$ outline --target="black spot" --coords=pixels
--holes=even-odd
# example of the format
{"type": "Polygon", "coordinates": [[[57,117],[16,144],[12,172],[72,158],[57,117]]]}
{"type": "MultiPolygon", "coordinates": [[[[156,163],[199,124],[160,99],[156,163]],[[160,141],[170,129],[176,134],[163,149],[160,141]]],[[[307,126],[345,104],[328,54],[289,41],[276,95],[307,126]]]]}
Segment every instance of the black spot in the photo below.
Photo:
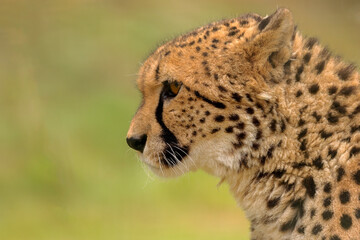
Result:
{"type": "Polygon", "coordinates": [[[280,169],[273,171],[271,174],[276,178],[280,178],[285,174],[286,170],[282,169],[284,170],[278,170],[280,169]]]}
{"type": "Polygon", "coordinates": [[[225,131],[228,133],[232,133],[233,132],[233,128],[234,127],[230,126],[226,128],[225,127],[225,131]]]}
{"type": "Polygon", "coordinates": [[[234,121],[235,121],[239,120],[239,116],[236,114],[232,114],[229,116],[229,120],[234,121]]]}
{"type": "Polygon", "coordinates": [[[218,115],[214,117],[214,120],[217,122],[223,122],[225,119],[225,117],[221,115],[218,115]]]}
{"type": "Polygon", "coordinates": [[[286,129],[286,125],[284,120],[282,118],[280,124],[281,128],[281,132],[284,132],[286,129]]]}
{"type": "Polygon", "coordinates": [[[226,107],[223,103],[210,100],[207,98],[203,96],[197,91],[194,92],[196,96],[200,98],[204,101],[212,105],[217,108],[221,109],[225,109],[226,107]]]}
{"type": "Polygon", "coordinates": [[[321,115],[318,115],[318,114],[315,110],[312,114],[313,117],[315,118],[316,122],[319,122],[321,118],[321,115]]]}
{"type": "Polygon", "coordinates": [[[325,198],[323,202],[323,206],[326,207],[330,206],[332,201],[331,197],[326,197],[328,198],[325,198]]]}
{"type": "Polygon", "coordinates": [[[351,158],[353,156],[358,154],[359,152],[360,154],[360,148],[355,146],[351,148],[353,149],[350,150],[350,154],[349,157],[351,158]]]}
{"type": "Polygon", "coordinates": [[[205,111],[205,115],[208,116],[210,115],[210,112],[209,111],[205,111]]]}
{"type": "Polygon", "coordinates": [[[304,226],[300,226],[297,230],[298,233],[300,234],[304,234],[305,232],[305,227],[304,226]]]}
{"type": "Polygon", "coordinates": [[[329,183],[329,182],[325,184],[324,188],[324,192],[326,193],[330,193],[332,188],[331,183],[329,183]]]}
{"type": "Polygon", "coordinates": [[[221,130],[219,129],[221,128],[215,128],[211,130],[211,134],[213,134],[221,130]]]}
{"type": "Polygon", "coordinates": [[[315,68],[317,72],[317,74],[319,74],[324,70],[325,64],[325,60],[324,60],[320,62],[315,66],[315,68]]]}
{"type": "Polygon", "coordinates": [[[260,130],[258,130],[256,136],[256,140],[258,140],[262,138],[262,131],[260,130]]]}
{"type": "Polygon", "coordinates": [[[307,150],[306,149],[307,141],[308,140],[304,139],[301,141],[300,148],[300,150],[303,151],[307,150]]]}
{"type": "Polygon", "coordinates": [[[245,25],[249,23],[248,20],[243,20],[239,23],[242,25],[245,25]]]}
{"type": "Polygon", "coordinates": [[[260,126],[260,124],[259,120],[255,117],[253,117],[252,122],[254,125],[255,126],[260,126]]]}
{"type": "Polygon", "coordinates": [[[157,65],[155,72],[155,79],[158,80],[159,80],[159,67],[161,66],[157,65]]]}
{"type": "MultiPolygon", "coordinates": [[[[353,115],[355,115],[359,113],[360,111],[360,105],[358,105],[354,110],[352,114],[353,115]]],[[[352,115],[351,117],[353,117],[352,115]]]]}
{"type": "Polygon", "coordinates": [[[238,123],[235,127],[241,130],[243,130],[245,126],[246,125],[242,122],[238,123]]]}
{"type": "Polygon", "coordinates": [[[295,78],[297,82],[299,82],[301,78],[301,75],[304,69],[304,67],[302,64],[297,70],[297,72],[295,78]]]}
{"type": "Polygon", "coordinates": [[[331,95],[335,94],[337,92],[338,88],[336,86],[332,86],[328,88],[328,94],[331,95]]]}
{"type": "Polygon", "coordinates": [[[202,49],[198,46],[196,48],[197,53],[198,52],[202,49]]]}
{"type": "Polygon", "coordinates": [[[251,96],[249,95],[251,94],[246,94],[246,98],[251,102],[254,102],[251,96]]]}
{"type": "Polygon", "coordinates": [[[264,111],[264,109],[262,105],[260,103],[256,103],[256,107],[263,111],[264,111]]]}
{"type": "Polygon", "coordinates": [[[292,60],[288,60],[284,65],[284,70],[285,74],[289,74],[290,73],[291,61],[292,60]]]}
{"type": "Polygon", "coordinates": [[[295,200],[291,203],[291,208],[296,209],[297,209],[297,214],[300,218],[304,216],[305,212],[304,205],[304,199],[300,198],[299,198],[295,200]]]}
{"type": "Polygon", "coordinates": [[[298,220],[298,216],[296,214],[294,217],[287,222],[283,223],[280,228],[280,231],[283,232],[289,231],[293,231],[298,220]]]}
{"type": "Polygon", "coordinates": [[[334,235],[330,237],[330,240],[341,240],[341,239],[338,235],[334,235]]]}
{"type": "Polygon", "coordinates": [[[306,62],[306,64],[310,61],[311,55],[311,53],[306,53],[303,58],[305,64],[306,62]]]}
{"type": "Polygon", "coordinates": [[[257,150],[259,149],[260,145],[257,143],[253,143],[252,148],[252,149],[257,150]]]}
{"type": "Polygon", "coordinates": [[[340,219],[340,225],[341,225],[343,229],[348,230],[352,225],[352,218],[347,214],[343,214],[340,219]]]}
{"type": "Polygon", "coordinates": [[[168,51],[163,55],[165,56],[169,55],[171,52],[172,51],[168,51]]]}
{"type": "Polygon", "coordinates": [[[352,176],[353,181],[354,180],[356,184],[360,185],[360,170],[356,171],[352,176]]]}
{"type": "Polygon", "coordinates": [[[301,118],[298,122],[298,126],[300,127],[304,125],[305,123],[306,122],[302,119],[301,118]]]}
{"type": "Polygon", "coordinates": [[[319,170],[323,169],[323,163],[321,158],[320,156],[316,158],[313,160],[313,165],[319,170]]]}
{"type": "Polygon", "coordinates": [[[258,180],[259,180],[268,176],[269,173],[265,172],[259,172],[256,178],[258,180]]]}
{"type": "Polygon", "coordinates": [[[276,130],[276,125],[277,123],[275,119],[273,119],[270,123],[270,128],[274,133],[276,130]]]}
{"type": "Polygon", "coordinates": [[[360,219],[360,208],[356,208],[358,209],[355,209],[355,213],[354,213],[356,218],[359,219],[360,219]]]}
{"type": "Polygon", "coordinates": [[[317,39],[316,38],[312,38],[312,37],[308,39],[305,45],[305,47],[309,49],[310,51],[316,42],[317,44],[317,39]]]}
{"type": "Polygon", "coordinates": [[[297,162],[299,163],[295,163],[291,166],[296,169],[301,169],[306,166],[309,166],[304,162],[297,162]]]}
{"type": "Polygon", "coordinates": [[[319,86],[316,82],[316,84],[311,85],[308,90],[310,90],[308,91],[312,94],[316,94],[319,90],[319,86]]]}
{"type": "Polygon", "coordinates": [[[232,93],[232,97],[236,102],[240,102],[242,98],[238,93],[232,93]]]}
{"type": "Polygon", "coordinates": [[[322,213],[322,217],[324,220],[328,220],[332,218],[334,213],[334,212],[330,210],[326,210],[322,213]]]}
{"type": "MultiPolygon", "coordinates": [[[[203,52],[202,55],[202,56],[207,57],[208,55],[208,53],[207,52],[203,52]]],[[[206,62],[207,65],[207,62],[205,61],[202,63],[206,62]]]]}
{"type": "Polygon", "coordinates": [[[332,136],[334,134],[331,132],[326,132],[325,130],[321,130],[320,133],[321,138],[326,139],[332,136]]]}
{"type": "Polygon", "coordinates": [[[235,31],[230,31],[228,34],[228,36],[232,36],[236,35],[239,31],[240,30],[233,30],[235,31]]]}
{"type": "Polygon", "coordinates": [[[330,124],[333,124],[338,123],[339,120],[337,116],[332,115],[332,113],[328,113],[327,119],[330,124]]]}
{"type": "Polygon", "coordinates": [[[338,101],[334,101],[331,107],[331,108],[335,110],[341,114],[346,114],[347,110],[346,112],[346,107],[341,105],[338,101]]]}
{"type": "Polygon", "coordinates": [[[260,163],[263,165],[264,165],[266,160],[270,158],[272,158],[273,154],[274,146],[271,146],[268,150],[266,155],[261,157],[260,159],[260,163]]]}
{"type": "Polygon", "coordinates": [[[312,208],[314,209],[311,209],[310,216],[311,219],[313,219],[313,217],[314,217],[316,213],[316,209],[312,208]]]}
{"type": "Polygon", "coordinates": [[[360,125],[356,125],[358,126],[353,126],[351,127],[351,131],[350,131],[352,135],[354,132],[360,131],[360,125]]]}
{"type": "Polygon", "coordinates": [[[316,224],[313,228],[312,230],[312,234],[315,235],[316,235],[320,232],[321,232],[323,228],[322,227],[320,224],[316,224]]]}
{"type": "Polygon", "coordinates": [[[221,92],[227,92],[227,89],[222,86],[219,85],[218,88],[221,92]]]}
{"type": "Polygon", "coordinates": [[[354,71],[356,69],[354,65],[349,65],[339,70],[337,74],[338,74],[339,78],[344,81],[348,80],[348,79],[350,76],[354,71]]]}
{"type": "Polygon", "coordinates": [[[250,114],[254,114],[254,109],[250,107],[249,106],[246,110],[247,113],[250,114]]]}
{"type": "Polygon", "coordinates": [[[269,209],[274,208],[277,204],[278,206],[279,200],[280,202],[280,197],[276,197],[278,198],[271,199],[267,201],[267,206],[269,209]]]}
{"type": "Polygon", "coordinates": [[[241,142],[236,142],[238,143],[233,143],[234,148],[238,149],[239,147],[240,149],[243,145],[243,143],[241,142]]]}
{"type": "Polygon", "coordinates": [[[347,87],[343,87],[340,91],[339,94],[344,96],[348,96],[352,94],[354,92],[355,88],[355,86],[345,86],[347,87]]]}
{"type": "Polygon", "coordinates": [[[306,136],[308,130],[306,127],[304,130],[303,128],[299,134],[298,133],[298,138],[297,139],[299,140],[305,136],[306,136]]]}
{"type": "Polygon", "coordinates": [[[261,32],[266,26],[267,26],[270,21],[271,17],[268,17],[264,19],[259,23],[258,28],[261,32]]]}
{"type": "Polygon", "coordinates": [[[339,195],[340,202],[343,204],[345,204],[349,202],[350,200],[350,193],[348,191],[344,190],[343,190],[339,195]]]}
{"type": "Polygon", "coordinates": [[[314,181],[312,176],[309,176],[305,178],[304,179],[302,182],[303,185],[306,189],[306,191],[310,198],[313,198],[315,196],[316,190],[316,185],[314,181]]]}
{"type": "Polygon", "coordinates": [[[201,122],[199,123],[205,123],[205,118],[201,118],[199,121],[201,122]]]}
{"type": "Polygon", "coordinates": [[[242,140],[246,138],[246,133],[243,132],[236,135],[236,136],[238,140],[238,141],[242,140]]]}
{"type": "Polygon", "coordinates": [[[293,188],[294,190],[295,184],[296,183],[289,183],[285,181],[280,182],[280,185],[283,185],[285,187],[285,191],[288,192],[292,190],[293,188]]]}
{"type": "Polygon", "coordinates": [[[332,160],[336,155],[337,153],[337,151],[336,149],[334,150],[330,148],[328,150],[328,157],[329,155],[332,160]]]}
{"type": "Polygon", "coordinates": [[[339,167],[337,170],[337,181],[340,182],[345,174],[345,169],[344,171],[343,167],[339,167]]]}
{"type": "Polygon", "coordinates": [[[301,90],[298,90],[296,93],[296,97],[300,97],[303,93],[301,90]]]}

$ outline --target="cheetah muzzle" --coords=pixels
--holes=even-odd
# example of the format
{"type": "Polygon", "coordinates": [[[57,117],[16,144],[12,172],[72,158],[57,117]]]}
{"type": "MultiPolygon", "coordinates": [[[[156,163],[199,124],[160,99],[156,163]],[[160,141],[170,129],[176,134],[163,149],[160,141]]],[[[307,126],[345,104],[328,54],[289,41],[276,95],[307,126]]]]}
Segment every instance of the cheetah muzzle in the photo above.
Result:
{"type": "Polygon", "coordinates": [[[145,62],[140,69],[137,84],[143,96],[142,102],[131,123],[127,138],[129,146],[140,152],[141,160],[160,176],[177,176],[189,171],[201,169],[226,181],[239,205],[244,209],[251,224],[251,239],[327,239],[331,240],[360,239],[360,107],[359,74],[355,66],[344,62],[339,57],[335,57],[314,38],[305,38],[295,28],[290,10],[278,9],[275,13],[267,17],[251,14],[232,19],[212,23],[181,36],[159,47],[145,62]]]}

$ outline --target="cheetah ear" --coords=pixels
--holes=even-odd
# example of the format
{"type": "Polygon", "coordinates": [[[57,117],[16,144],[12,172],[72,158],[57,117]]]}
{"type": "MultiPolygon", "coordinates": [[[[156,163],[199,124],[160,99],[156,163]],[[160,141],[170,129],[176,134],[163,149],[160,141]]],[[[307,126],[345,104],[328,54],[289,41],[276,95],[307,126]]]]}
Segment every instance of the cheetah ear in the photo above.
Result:
{"type": "Polygon", "coordinates": [[[295,28],[294,27],[293,18],[291,12],[287,9],[281,8],[271,15],[263,19],[262,19],[256,27],[257,27],[258,32],[251,42],[250,40],[247,52],[251,53],[252,58],[251,60],[260,64],[264,64],[268,59],[273,67],[275,67],[281,64],[283,65],[290,57],[291,53],[292,40],[295,28]]]}

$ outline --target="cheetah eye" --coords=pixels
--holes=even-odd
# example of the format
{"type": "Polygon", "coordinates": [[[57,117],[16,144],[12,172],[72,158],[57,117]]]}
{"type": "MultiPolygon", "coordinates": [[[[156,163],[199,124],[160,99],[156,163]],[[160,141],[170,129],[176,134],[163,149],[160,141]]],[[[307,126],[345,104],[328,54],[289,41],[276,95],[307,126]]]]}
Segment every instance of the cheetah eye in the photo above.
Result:
{"type": "Polygon", "coordinates": [[[162,97],[166,99],[167,98],[173,98],[177,95],[181,88],[182,84],[182,83],[175,81],[170,82],[168,81],[164,81],[163,84],[162,97]]]}

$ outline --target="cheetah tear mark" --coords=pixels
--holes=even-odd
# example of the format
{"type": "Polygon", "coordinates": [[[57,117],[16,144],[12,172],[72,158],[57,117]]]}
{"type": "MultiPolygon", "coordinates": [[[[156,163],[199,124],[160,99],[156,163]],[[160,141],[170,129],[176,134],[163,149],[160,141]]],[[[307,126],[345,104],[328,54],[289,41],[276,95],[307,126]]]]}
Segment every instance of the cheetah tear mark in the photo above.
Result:
{"type": "Polygon", "coordinates": [[[172,167],[178,164],[179,161],[183,161],[181,160],[187,155],[189,151],[189,147],[187,146],[180,146],[178,140],[174,134],[169,130],[163,121],[163,101],[164,103],[163,96],[164,92],[161,92],[158,105],[155,113],[157,122],[159,123],[162,129],[162,132],[161,137],[165,143],[167,143],[165,148],[163,152],[165,154],[164,155],[161,160],[164,165],[168,167],[172,167]]]}

